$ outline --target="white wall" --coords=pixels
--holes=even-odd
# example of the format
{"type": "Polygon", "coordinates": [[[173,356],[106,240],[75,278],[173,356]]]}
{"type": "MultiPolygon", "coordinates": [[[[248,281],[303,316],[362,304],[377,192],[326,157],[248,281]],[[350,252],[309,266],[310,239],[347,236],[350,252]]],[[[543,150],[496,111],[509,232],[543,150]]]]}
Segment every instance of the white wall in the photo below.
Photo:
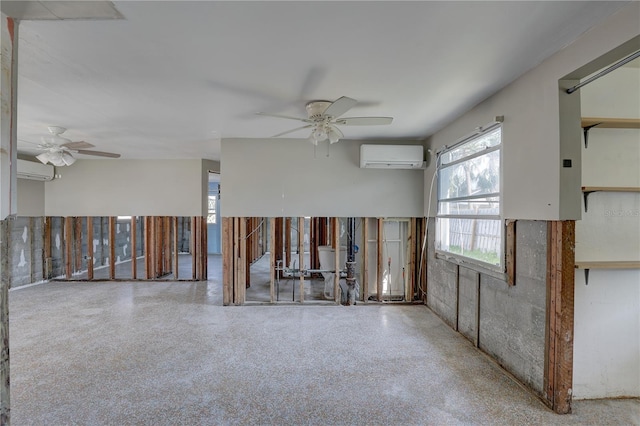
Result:
{"type": "MultiPolygon", "coordinates": [[[[422,217],[423,195],[423,170],[401,170],[359,169],[359,148],[363,141],[342,140],[338,143],[330,146],[327,158],[327,143],[320,143],[314,153],[314,146],[305,139],[223,139],[221,147],[221,211],[223,216],[327,216],[350,217],[422,217]]],[[[394,141],[393,143],[409,144],[418,142],[394,141]]]]}
{"type": "MultiPolygon", "coordinates": [[[[588,64],[624,44],[628,53],[638,49],[639,41],[627,42],[640,34],[640,2],[634,2],[589,31],[572,44],[554,55],[498,93],[480,104],[430,138],[430,148],[434,151],[447,144],[451,144],[475,129],[492,121],[495,116],[504,115],[503,134],[503,209],[505,218],[541,220],[580,219],[580,158],[572,158],[575,168],[562,170],[561,151],[579,155],[577,148],[579,131],[578,112],[576,107],[573,118],[563,114],[563,120],[573,120],[577,127],[566,140],[561,140],[560,121],[560,106],[562,97],[580,95],[567,95],[558,88],[560,79],[576,78],[575,73],[578,68],[584,75],[588,70],[588,64]]],[[[425,186],[427,194],[435,168],[435,160],[425,174],[425,186]]],[[[426,215],[428,200],[425,200],[424,210],[426,215]]],[[[435,190],[432,202],[435,206],[435,190]]]]}
{"type": "MultiPolygon", "coordinates": [[[[590,270],[588,286],[582,270],[576,270],[574,328],[574,398],[595,398],[629,396],[640,397],[640,270],[590,270]]],[[[581,221],[576,221],[576,261],[621,260],[640,260],[640,193],[598,193],[589,195],[588,212],[584,213],[581,221]]],[[[625,186],[640,187],[640,129],[599,129],[595,128],[590,131],[588,149],[582,148],[583,165],[582,170],[583,186],[625,186]]],[[[582,115],[588,117],[640,118],[640,68],[623,67],[582,88],[582,115]]]]}
{"type": "Polygon", "coordinates": [[[43,181],[39,181],[23,179],[17,179],[17,216],[23,216],[40,217],[44,216],[45,185],[43,181]]]}
{"type": "Polygon", "coordinates": [[[199,159],[192,160],[78,160],[73,166],[55,169],[57,174],[62,174],[61,178],[45,183],[45,214],[49,216],[106,216],[129,215],[148,216],[202,216],[206,208],[206,199],[201,195],[207,191],[203,187],[204,161],[199,159]]]}

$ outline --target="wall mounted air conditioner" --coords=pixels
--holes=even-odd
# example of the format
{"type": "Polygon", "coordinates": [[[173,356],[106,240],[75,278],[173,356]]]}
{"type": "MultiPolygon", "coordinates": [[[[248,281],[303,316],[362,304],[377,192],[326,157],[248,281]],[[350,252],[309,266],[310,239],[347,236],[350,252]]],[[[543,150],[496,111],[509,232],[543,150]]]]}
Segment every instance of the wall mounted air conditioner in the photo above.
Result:
{"type": "Polygon", "coordinates": [[[35,162],[18,159],[17,162],[17,177],[22,179],[26,179],[42,181],[51,181],[54,177],[54,167],[51,165],[47,165],[35,162]]]}
{"type": "Polygon", "coordinates": [[[363,144],[360,148],[360,168],[375,168],[398,169],[420,169],[424,168],[424,163],[423,158],[424,154],[422,145],[383,145],[363,144]]]}

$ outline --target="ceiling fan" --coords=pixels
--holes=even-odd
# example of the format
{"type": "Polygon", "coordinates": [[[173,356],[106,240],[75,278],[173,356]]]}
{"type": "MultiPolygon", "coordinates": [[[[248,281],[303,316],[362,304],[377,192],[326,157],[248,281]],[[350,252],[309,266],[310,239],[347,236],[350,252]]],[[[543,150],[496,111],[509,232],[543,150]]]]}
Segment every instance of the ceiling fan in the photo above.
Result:
{"type": "Polygon", "coordinates": [[[320,142],[328,139],[332,145],[344,137],[338,126],[361,125],[387,125],[394,121],[392,117],[340,117],[358,103],[356,100],[345,96],[343,96],[333,102],[322,100],[311,101],[306,104],[308,118],[301,118],[284,115],[260,112],[256,114],[267,116],[290,119],[301,121],[308,124],[303,126],[274,135],[273,137],[278,137],[304,129],[312,129],[309,139],[315,146],[320,142]]]}
{"type": "Polygon", "coordinates": [[[49,126],[48,130],[51,136],[42,138],[42,143],[37,147],[44,152],[35,157],[44,164],[49,163],[58,167],[72,165],[76,160],[72,154],[79,154],[104,157],[113,158],[119,158],[120,154],[99,151],[87,150],[87,148],[92,148],[95,146],[85,141],[78,141],[74,142],[69,139],[62,136],[66,129],[58,126],[49,126]]]}

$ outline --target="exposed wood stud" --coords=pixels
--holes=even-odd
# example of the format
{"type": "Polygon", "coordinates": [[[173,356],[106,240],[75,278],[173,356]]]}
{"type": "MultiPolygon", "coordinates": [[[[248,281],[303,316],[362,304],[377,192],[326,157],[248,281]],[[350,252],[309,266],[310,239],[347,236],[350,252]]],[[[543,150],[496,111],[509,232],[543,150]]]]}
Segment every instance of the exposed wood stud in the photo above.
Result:
{"type": "Polygon", "coordinates": [[[73,217],[74,233],[74,262],[75,260],[74,268],[74,272],[82,271],[82,217],[73,217]]]}
{"type": "Polygon", "coordinates": [[[547,301],[547,320],[545,360],[545,394],[547,402],[556,413],[562,414],[571,413],[573,366],[574,277],[575,273],[575,221],[550,221],[548,227],[547,301]]]}
{"type": "Polygon", "coordinates": [[[291,231],[292,227],[291,218],[287,217],[285,220],[284,237],[285,267],[289,267],[291,264],[291,231]]]}
{"type": "Polygon", "coordinates": [[[195,280],[197,279],[197,264],[196,243],[197,239],[198,229],[196,222],[196,216],[191,217],[190,229],[191,229],[190,240],[190,249],[192,265],[192,279],[195,280]]]}
{"type": "Polygon", "coordinates": [[[222,266],[223,288],[223,305],[230,305],[233,301],[233,245],[232,241],[233,229],[233,218],[223,217],[222,220],[222,266]]]}
{"type": "Polygon", "coordinates": [[[179,280],[179,254],[178,231],[178,223],[179,225],[178,217],[172,217],[172,225],[173,231],[172,235],[173,239],[172,245],[173,255],[173,264],[172,266],[174,278],[175,280],[179,280]]]}
{"type": "Polygon", "coordinates": [[[130,231],[131,253],[131,271],[132,279],[135,280],[137,279],[137,216],[131,216],[130,223],[130,231]]]}
{"type": "Polygon", "coordinates": [[[87,225],[87,276],[88,280],[94,280],[94,262],[93,235],[94,231],[93,222],[93,217],[86,217],[87,225]]]}
{"type": "Polygon", "coordinates": [[[65,271],[66,279],[69,280],[72,278],[73,252],[73,217],[65,217],[64,220],[63,233],[64,237],[65,259],[65,271]]]}
{"type": "Polygon", "coordinates": [[[269,240],[270,262],[270,299],[271,303],[275,303],[277,299],[276,291],[275,286],[275,278],[276,258],[275,254],[276,246],[275,236],[276,226],[276,218],[269,218],[269,233],[270,237],[269,240]]]}
{"type": "Polygon", "coordinates": [[[360,220],[362,220],[362,237],[363,245],[362,250],[363,268],[363,272],[362,274],[363,278],[362,293],[363,302],[367,304],[369,293],[369,250],[368,245],[369,235],[368,218],[364,217],[360,220]]]}
{"type": "MultiPolygon", "coordinates": [[[[245,258],[245,288],[249,288],[251,284],[250,273],[250,267],[253,259],[251,255],[252,251],[252,247],[253,235],[246,235],[246,245],[244,254],[245,258]]],[[[252,229],[252,218],[245,218],[245,223],[247,223],[246,229],[246,233],[250,234],[252,229]]]]}
{"type": "Polygon", "coordinates": [[[237,304],[241,305],[245,303],[246,283],[246,277],[247,273],[246,268],[246,262],[244,258],[246,255],[246,239],[247,233],[246,222],[246,218],[238,218],[239,226],[239,242],[238,259],[237,259],[239,268],[238,293],[238,297],[237,304]]]}
{"type": "Polygon", "coordinates": [[[298,248],[299,260],[298,262],[299,266],[298,268],[300,272],[299,283],[300,288],[299,292],[300,296],[300,302],[304,304],[304,276],[303,272],[304,268],[304,217],[298,217],[298,248]]]}
{"type": "Polygon", "coordinates": [[[383,260],[383,230],[384,222],[383,218],[378,218],[377,221],[377,277],[376,281],[377,285],[377,301],[380,302],[382,301],[383,291],[384,265],[383,260]]]}
{"type": "Polygon", "coordinates": [[[115,279],[115,249],[116,241],[115,237],[116,225],[116,217],[110,215],[109,220],[109,236],[108,240],[109,244],[109,275],[110,279],[115,279]]]}
{"type": "Polygon", "coordinates": [[[145,279],[151,279],[150,272],[150,264],[149,247],[150,235],[149,220],[148,216],[144,216],[142,219],[144,231],[142,236],[143,242],[144,263],[145,275],[145,279]]]}
{"type": "Polygon", "coordinates": [[[333,240],[332,244],[335,249],[335,264],[334,287],[334,296],[335,302],[339,304],[341,300],[340,293],[340,288],[339,284],[340,278],[340,270],[342,266],[340,263],[340,222],[338,216],[333,218],[332,240],[333,240]]]}

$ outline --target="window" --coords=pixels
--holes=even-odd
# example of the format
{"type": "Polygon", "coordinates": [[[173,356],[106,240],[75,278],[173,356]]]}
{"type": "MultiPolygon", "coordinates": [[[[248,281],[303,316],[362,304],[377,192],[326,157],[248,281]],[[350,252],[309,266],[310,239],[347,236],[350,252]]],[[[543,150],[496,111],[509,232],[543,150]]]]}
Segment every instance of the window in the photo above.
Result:
{"type": "Polygon", "coordinates": [[[216,203],[217,199],[216,195],[209,195],[208,198],[208,207],[207,224],[216,224],[216,203]]]}
{"type": "Polygon", "coordinates": [[[478,134],[442,151],[438,157],[437,170],[438,209],[436,219],[436,247],[439,251],[467,258],[495,268],[503,269],[503,227],[501,217],[500,161],[501,157],[501,126],[497,124],[478,134]]]}

